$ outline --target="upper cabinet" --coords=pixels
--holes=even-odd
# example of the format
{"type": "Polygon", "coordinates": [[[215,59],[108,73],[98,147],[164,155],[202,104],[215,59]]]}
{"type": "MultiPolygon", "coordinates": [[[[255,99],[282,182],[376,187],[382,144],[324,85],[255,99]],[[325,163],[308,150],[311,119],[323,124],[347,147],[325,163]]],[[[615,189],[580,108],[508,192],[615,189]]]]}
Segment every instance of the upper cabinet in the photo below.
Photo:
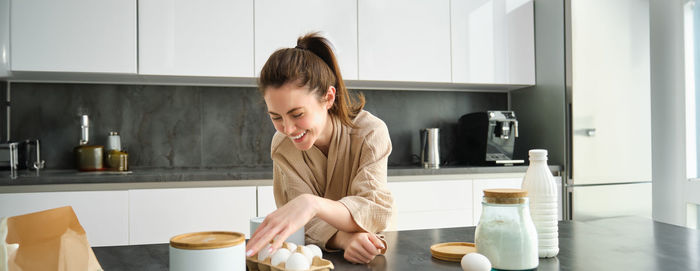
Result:
{"type": "Polygon", "coordinates": [[[63,1],[41,0],[0,0],[0,77],[47,81],[46,72],[52,72],[58,82],[65,76],[67,81],[99,82],[108,81],[188,84],[255,85],[254,80],[271,54],[278,48],[294,48],[298,37],[311,32],[319,32],[332,43],[344,79],[364,81],[361,86],[383,88],[401,81],[410,86],[435,86],[447,89],[471,88],[481,90],[487,85],[492,89],[499,91],[535,84],[533,0],[336,0],[207,0],[197,1],[175,0],[69,0],[63,1]]]}
{"type": "Polygon", "coordinates": [[[10,36],[10,20],[9,11],[10,7],[9,0],[0,0],[0,78],[9,76],[10,65],[9,60],[10,36]]]}
{"type": "Polygon", "coordinates": [[[142,0],[138,2],[139,8],[138,20],[139,26],[139,73],[153,75],[223,76],[234,77],[253,77],[253,0],[206,0],[198,1],[176,0],[142,0]]]}
{"type": "Polygon", "coordinates": [[[16,0],[11,2],[10,30],[11,54],[11,69],[17,71],[53,71],[103,73],[136,73],[137,50],[136,33],[136,0],[68,0],[64,1],[44,0],[16,0]]]}
{"type": "Polygon", "coordinates": [[[366,80],[441,82],[451,82],[450,51],[450,0],[442,0],[427,1],[419,0],[358,0],[358,32],[359,54],[359,80],[366,80]]]}
{"type": "Polygon", "coordinates": [[[532,0],[452,0],[451,8],[452,54],[452,78],[455,83],[517,84],[526,85],[535,85],[534,34],[534,9],[532,0]]]}
{"type": "Polygon", "coordinates": [[[358,79],[357,36],[357,2],[353,0],[326,1],[322,0],[256,0],[255,8],[255,76],[258,76],[269,56],[277,49],[295,47],[297,38],[305,34],[318,31],[333,44],[342,75],[344,79],[358,79]]]}

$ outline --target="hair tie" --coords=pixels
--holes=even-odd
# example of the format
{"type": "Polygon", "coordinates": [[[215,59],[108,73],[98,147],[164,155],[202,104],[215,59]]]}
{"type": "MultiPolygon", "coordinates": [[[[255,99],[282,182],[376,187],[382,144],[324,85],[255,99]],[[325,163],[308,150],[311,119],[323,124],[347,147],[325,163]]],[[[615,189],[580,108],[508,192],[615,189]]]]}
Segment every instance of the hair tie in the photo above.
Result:
{"type": "Polygon", "coordinates": [[[302,46],[298,45],[294,48],[299,49],[305,50],[305,48],[301,47],[302,46]]]}

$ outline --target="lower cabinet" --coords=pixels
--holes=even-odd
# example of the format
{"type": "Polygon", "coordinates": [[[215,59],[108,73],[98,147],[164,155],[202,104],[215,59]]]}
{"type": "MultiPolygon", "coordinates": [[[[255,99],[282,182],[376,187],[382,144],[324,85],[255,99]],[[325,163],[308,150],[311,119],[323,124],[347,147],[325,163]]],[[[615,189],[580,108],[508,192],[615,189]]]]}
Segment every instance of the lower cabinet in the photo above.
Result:
{"type": "Polygon", "coordinates": [[[256,216],[256,186],[243,187],[180,188],[166,189],[147,189],[104,191],[52,192],[24,193],[8,193],[0,194],[0,217],[15,216],[65,206],[72,206],[82,226],[86,232],[88,240],[92,246],[107,246],[164,243],[168,243],[170,238],[179,234],[198,231],[235,231],[244,233],[249,238],[249,219],[256,216]]]}
{"type": "Polygon", "coordinates": [[[473,225],[472,194],[472,180],[431,180],[429,181],[388,182],[388,186],[394,198],[394,211],[393,220],[387,230],[406,230],[468,226],[473,225]]]}
{"type": "Polygon", "coordinates": [[[201,231],[232,231],[241,232],[249,236],[249,218],[256,216],[256,187],[222,187],[200,188],[152,189],[129,190],[129,244],[167,243],[171,237],[183,233],[201,231]]]}
{"type": "MultiPolygon", "coordinates": [[[[272,186],[242,186],[233,187],[142,189],[103,191],[49,192],[27,193],[0,193],[0,217],[13,216],[65,206],[72,206],[92,246],[105,246],[168,243],[171,237],[188,232],[221,230],[242,232],[249,238],[250,217],[265,216],[276,209],[272,186]]],[[[387,230],[406,230],[473,226],[478,223],[481,211],[482,190],[490,188],[519,188],[522,178],[521,174],[511,174],[507,176],[477,179],[456,175],[443,178],[439,176],[405,176],[389,181],[388,186],[394,198],[394,215],[387,230]]],[[[561,177],[555,177],[557,184],[561,189],[561,177]]],[[[559,194],[560,218],[561,219],[561,195],[559,194]]]]}
{"type": "MultiPolygon", "coordinates": [[[[405,230],[439,228],[473,226],[477,225],[481,215],[483,190],[495,188],[520,188],[524,174],[511,174],[507,177],[497,178],[441,180],[433,180],[399,181],[389,182],[388,186],[394,198],[394,216],[388,230],[405,230]]],[[[554,177],[558,187],[559,211],[559,221],[562,217],[561,177],[554,177]]],[[[416,175],[416,179],[421,177],[416,175]]]]}
{"type": "Polygon", "coordinates": [[[52,192],[30,193],[14,193],[0,194],[0,217],[6,217],[19,215],[71,205],[81,225],[85,230],[90,245],[97,246],[129,245],[129,236],[128,191],[79,191],[77,192],[52,192]]]}

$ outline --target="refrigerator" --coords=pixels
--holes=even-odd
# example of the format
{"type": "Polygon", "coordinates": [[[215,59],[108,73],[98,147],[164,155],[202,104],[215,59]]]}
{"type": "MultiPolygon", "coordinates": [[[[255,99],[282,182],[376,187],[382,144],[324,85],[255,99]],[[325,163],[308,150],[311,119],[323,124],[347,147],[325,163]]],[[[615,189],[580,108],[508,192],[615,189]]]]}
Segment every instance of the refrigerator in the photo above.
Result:
{"type": "Polygon", "coordinates": [[[567,176],[564,188],[565,217],[575,220],[586,220],[612,216],[631,215],[651,217],[651,168],[650,50],[649,0],[565,0],[565,49],[567,130],[567,176]]]}

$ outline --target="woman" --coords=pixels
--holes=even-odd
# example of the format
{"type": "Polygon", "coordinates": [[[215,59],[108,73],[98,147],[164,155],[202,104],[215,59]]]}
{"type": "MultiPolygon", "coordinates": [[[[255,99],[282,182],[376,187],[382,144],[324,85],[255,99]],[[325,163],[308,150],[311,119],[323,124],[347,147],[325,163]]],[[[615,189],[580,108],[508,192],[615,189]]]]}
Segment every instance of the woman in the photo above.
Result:
{"type": "Polygon", "coordinates": [[[385,229],[392,213],[393,199],[386,186],[387,159],[391,151],[391,144],[387,128],[383,121],[363,110],[364,98],[361,94],[357,99],[351,99],[342,79],[337,63],[329,42],[315,33],[298,38],[296,48],[280,49],[272,54],[260,72],[259,87],[276,130],[271,145],[271,155],[273,162],[274,195],[278,209],[266,217],[248,242],[247,255],[253,255],[273,241],[269,250],[274,251],[281,247],[283,240],[305,225],[306,242],[315,244],[326,250],[342,249],[346,260],[356,263],[368,263],[385,248],[385,243],[374,234],[385,229]]]}

